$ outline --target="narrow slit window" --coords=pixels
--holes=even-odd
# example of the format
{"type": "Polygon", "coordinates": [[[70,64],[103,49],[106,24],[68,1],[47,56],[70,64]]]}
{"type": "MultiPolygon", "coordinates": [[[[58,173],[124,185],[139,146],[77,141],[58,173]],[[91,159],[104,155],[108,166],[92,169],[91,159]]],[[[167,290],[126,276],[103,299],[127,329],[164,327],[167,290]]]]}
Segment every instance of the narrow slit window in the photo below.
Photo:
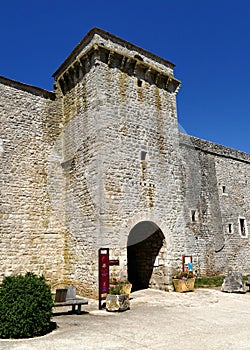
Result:
{"type": "Polygon", "coordinates": [[[226,187],[224,186],[222,186],[222,193],[225,194],[226,192],[226,187]]]}
{"type": "Polygon", "coordinates": [[[228,224],[228,233],[232,233],[232,224],[228,224]]]}
{"type": "Polygon", "coordinates": [[[141,153],[141,161],[145,161],[146,160],[147,152],[142,150],[141,153]]]}
{"type": "Polygon", "coordinates": [[[246,226],[245,219],[243,218],[239,218],[240,233],[242,236],[246,236],[246,226]]]}
{"type": "Polygon", "coordinates": [[[192,222],[196,222],[197,220],[197,215],[196,210],[191,210],[191,220],[192,222]]]}

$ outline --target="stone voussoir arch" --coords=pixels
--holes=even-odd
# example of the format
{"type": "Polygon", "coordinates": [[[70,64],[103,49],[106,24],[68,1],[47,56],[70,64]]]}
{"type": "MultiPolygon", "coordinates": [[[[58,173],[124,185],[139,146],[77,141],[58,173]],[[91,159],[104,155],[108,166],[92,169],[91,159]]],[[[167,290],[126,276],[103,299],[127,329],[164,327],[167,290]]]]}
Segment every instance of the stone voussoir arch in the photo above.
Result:
{"type": "Polygon", "coordinates": [[[137,290],[151,287],[156,288],[164,289],[166,284],[165,273],[166,275],[166,270],[165,266],[167,249],[167,238],[169,235],[167,231],[162,229],[162,228],[166,227],[166,223],[155,215],[145,213],[147,214],[138,214],[128,221],[126,227],[126,241],[127,263],[127,268],[128,278],[133,286],[133,290],[137,290]]]}

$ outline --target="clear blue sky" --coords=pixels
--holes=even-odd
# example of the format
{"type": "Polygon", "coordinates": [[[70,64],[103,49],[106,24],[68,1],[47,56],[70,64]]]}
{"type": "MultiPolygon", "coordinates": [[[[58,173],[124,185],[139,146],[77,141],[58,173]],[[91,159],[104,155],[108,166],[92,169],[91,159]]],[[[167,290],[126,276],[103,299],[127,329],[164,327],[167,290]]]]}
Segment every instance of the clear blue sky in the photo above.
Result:
{"type": "Polygon", "coordinates": [[[158,55],[176,64],[175,76],[182,81],[182,87],[177,97],[179,122],[185,130],[189,134],[250,153],[250,0],[244,0],[136,0],[117,1],[51,0],[36,1],[32,0],[1,1],[1,19],[0,23],[1,43],[0,75],[9,78],[49,90],[53,89],[52,75],[79,42],[92,27],[99,27],[158,55]]]}

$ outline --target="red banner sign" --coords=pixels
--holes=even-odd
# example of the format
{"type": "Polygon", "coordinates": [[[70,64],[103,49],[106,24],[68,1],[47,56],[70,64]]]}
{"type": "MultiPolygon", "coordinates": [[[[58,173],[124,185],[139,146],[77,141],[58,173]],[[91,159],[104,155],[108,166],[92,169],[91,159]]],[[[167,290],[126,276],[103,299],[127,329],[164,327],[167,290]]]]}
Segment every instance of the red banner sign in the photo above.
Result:
{"type": "Polygon", "coordinates": [[[101,301],[105,299],[109,291],[109,249],[107,248],[100,248],[99,251],[99,309],[101,309],[102,308],[101,301]]]}

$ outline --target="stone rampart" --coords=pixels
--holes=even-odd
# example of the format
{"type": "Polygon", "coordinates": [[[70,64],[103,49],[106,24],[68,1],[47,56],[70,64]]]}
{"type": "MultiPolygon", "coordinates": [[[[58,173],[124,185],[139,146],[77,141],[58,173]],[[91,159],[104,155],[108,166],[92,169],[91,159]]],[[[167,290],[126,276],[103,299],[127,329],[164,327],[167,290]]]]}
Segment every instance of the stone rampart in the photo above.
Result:
{"type": "Polygon", "coordinates": [[[49,178],[51,154],[51,150],[55,140],[61,131],[59,122],[61,111],[53,93],[9,80],[1,77],[0,82],[0,116],[1,120],[0,153],[1,160],[0,164],[1,198],[0,227],[1,236],[0,253],[1,276],[28,271],[43,273],[51,279],[57,279],[57,276],[62,276],[63,266],[63,256],[62,252],[63,242],[63,233],[59,213],[53,209],[52,202],[56,200],[60,201],[59,194],[55,194],[51,199],[49,178]]]}

